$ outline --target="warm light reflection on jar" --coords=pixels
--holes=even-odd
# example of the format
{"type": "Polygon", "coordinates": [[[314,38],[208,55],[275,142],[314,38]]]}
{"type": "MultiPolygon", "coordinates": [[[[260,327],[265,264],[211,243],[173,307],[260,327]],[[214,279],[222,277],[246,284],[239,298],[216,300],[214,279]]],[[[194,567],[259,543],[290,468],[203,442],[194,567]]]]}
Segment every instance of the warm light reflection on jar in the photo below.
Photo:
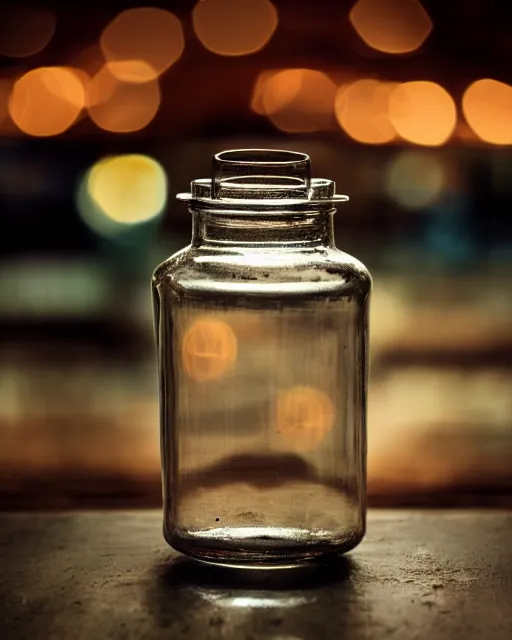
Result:
{"type": "Polygon", "coordinates": [[[350,12],[350,20],[355,30],[365,43],[374,49],[391,54],[400,54],[414,51],[421,46],[432,30],[432,22],[419,0],[358,0],[350,12]]]}
{"type": "Polygon", "coordinates": [[[396,131],[389,117],[389,98],[396,84],[370,79],[361,79],[351,84],[341,86],[338,90],[335,100],[335,112],[338,122],[348,135],[356,141],[368,144],[381,144],[389,142],[396,137],[396,131]]]}
{"type": "Polygon", "coordinates": [[[296,386],[282,393],[278,396],[276,408],[276,430],[297,450],[305,451],[315,449],[324,439],[333,426],[335,417],[334,405],[328,395],[321,391],[312,387],[304,386],[296,386]]]}
{"type": "Polygon", "coordinates": [[[270,119],[275,126],[283,131],[291,133],[302,133],[318,131],[329,128],[333,119],[334,99],[336,92],[336,87],[333,81],[325,74],[317,70],[305,69],[287,69],[276,73],[266,81],[260,103],[261,109],[270,119]]]}
{"type": "Polygon", "coordinates": [[[512,144],[512,86],[492,79],[487,78],[478,80],[471,84],[465,91],[462,102],[463,113],[472,130],[484,141],[499,145],[505,145],[512,144]]]}
{"type": "MultiPolygon", "coordinates": [[[[148,76],[146,80],[154,79],[177,61],[184,51],[184,39],[182,26],[180,20],[172,13],[163,9],[152,7],[141,7],[122,11],[105,29],[100,40],[101,47],[107,61],[113,62],[126,61],[141,61],[146,64],[144,73],[148,76]]],[[[111,67],[111,72],[119,79],[125,81],[134,81],[125,75],[126,67],[117,65],[111,67]]]]}
{"type": "Polygon", "coordinates": [[[455,104],[449,93],[442,87],[435,83],[427,81],[413,81],[398,85],[392,92],[389,99],[389,113],[390,119],[398,134],[404,139],[410,142],[426,146],[438,146],[443,144],[452,136],[457,120],[457,113],[455,104]]]}
{"type": "Polygon", "coordinates": [[[137,65],[129,66],[124,65],[124,74],[131,68],[131,73],[138,78],[136,82],[122,82],[111,73],[111,64],[107,63],[91,81],[87,95],[87,104],[90,117],[98,127],[108,131],[121,133],[137,131],[147,126],[154,118],[160,105],[161,98],[159,85],[157,80],[143,81],[140,77],[148,77],[151,73],[151,68],[141,61],[137,61],[137,65]]]}
{"type": "Polygon", "coordinates": [[[230,325],[225,322],[212,318],[203,318],[197,320],[189,327],[184,336],[182,344],[182,362],[185,370],[189,377],[198,382],[210,381],[221,377],[237,359],[237,338],[230,325]]]}
{"type": "Polygon", "coordinates": [[[278,13],[273,4],[268,0],[212,0],[200,0],[194,8],[192,16],[194,30],[198,38],[207,49],[217,54],[227,56],[237,56],[250,54],[260,50],[266,45],[276,30],[278,23],[278,13]]]}
{"type": "Polygon", "coordinates": [[[14,84],[9,101],[9,111],[12,119],[18,128],[29,135],[42,137],[56,135],[66,131],[77,119],[85,103],[85,89],[80,76],[73,69],[65,67],[40,67],[25,74],[14,84]]]}
{"type": "Polygon", "coordinates": [[[50,41],[56,30],[56,17],[50,10],[33,7],[23,7],[18,9],[2,10],[0,22],[0,54],[11,57],[26,57],[37,53],[44,49],[50,41]]]}
{"type": "Polygon", "coordinates": [[[220,313],[216,315],[217,319],[222,319],[228,324],[239,339],[250,339],[252,341],[266,336],[273,335],[268,322],[263,323],[260,315],[256,313],[247,311],[238,310],[235,312],[232,311],[226,314],[220,313]]]}

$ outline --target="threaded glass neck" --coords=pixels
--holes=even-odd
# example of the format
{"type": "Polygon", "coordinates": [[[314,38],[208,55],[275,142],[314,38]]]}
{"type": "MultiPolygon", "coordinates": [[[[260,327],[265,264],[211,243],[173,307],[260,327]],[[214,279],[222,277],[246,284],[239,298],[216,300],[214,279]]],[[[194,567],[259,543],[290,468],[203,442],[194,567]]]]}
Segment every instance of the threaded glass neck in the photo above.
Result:
{"type": "Polygon", "coordinates": [[[192,244],[196,246],[207,245],[262,248],[311,248],[323,246],[334,247],[333,220],[334,209],[320,211],[271,213],[257,212],[249,216],[245,212],[193,210],[193,229],[192,244]]]}

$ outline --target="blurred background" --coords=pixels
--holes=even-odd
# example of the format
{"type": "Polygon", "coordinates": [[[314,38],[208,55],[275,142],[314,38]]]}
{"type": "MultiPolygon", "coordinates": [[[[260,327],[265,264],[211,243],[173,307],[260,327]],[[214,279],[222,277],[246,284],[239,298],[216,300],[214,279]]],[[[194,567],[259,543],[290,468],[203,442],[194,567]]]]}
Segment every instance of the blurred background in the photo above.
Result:
{"type": "Polygon", "coordinates": [[[315,176],[332,178],[352,200],[336,214],[337,246],[363,260],[375,277],[371,325],[372,354],[369,411],[369,496],[373,505],[503,505],[512,503],[512,215],[512,4],[497,0],[336,0],[180,0],[150,4],[105,0],[97,5],[69,3],[1,3],[0,20],[0,508],[59,508],[103,506],[156,506],[160,504],[158,406],[149,285],[154,266],[190,241],[190,215],[173,197],[195,178],[208,176],[212,153],[229,148],[252,147],[287,148],[311,154],[315,176]]]}

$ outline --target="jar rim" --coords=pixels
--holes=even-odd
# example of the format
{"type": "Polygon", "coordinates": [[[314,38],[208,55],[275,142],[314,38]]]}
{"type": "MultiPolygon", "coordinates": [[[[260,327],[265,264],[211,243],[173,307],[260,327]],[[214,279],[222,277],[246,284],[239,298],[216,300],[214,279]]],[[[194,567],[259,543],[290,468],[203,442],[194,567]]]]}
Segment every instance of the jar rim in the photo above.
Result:
{"type": "Polygon", "coordinates": [[[202,178],[191,181],[191,192],[177,194],[178,200],[212,208],[246,208],[269,209],[286,207],[299,208],[303,207],[310,208],[349,201],[348,196],[336,194],[334,181],[323,178],[311,178],[311,159],[306,153],[277,149],[237,149],[223,151],[212,155],[212,178],[202,178]]]}

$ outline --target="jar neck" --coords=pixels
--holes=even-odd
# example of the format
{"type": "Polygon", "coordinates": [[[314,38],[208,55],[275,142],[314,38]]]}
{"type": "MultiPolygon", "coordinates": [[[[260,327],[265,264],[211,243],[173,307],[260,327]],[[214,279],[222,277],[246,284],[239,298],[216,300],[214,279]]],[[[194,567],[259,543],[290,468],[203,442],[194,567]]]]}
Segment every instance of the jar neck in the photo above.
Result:
{"type": "Polygon", "coordinates": [[[309,248],[321,246],[334,247],[333,216],[335,209],[326,209],[317,211],[293,212],[254,212],[249,214],[245,212],[191,209],[193,220],[192,245],[196,247],[205,245],[220,246],[245,246],[266,249],[289,247],[290,248],[309,248]]]}

